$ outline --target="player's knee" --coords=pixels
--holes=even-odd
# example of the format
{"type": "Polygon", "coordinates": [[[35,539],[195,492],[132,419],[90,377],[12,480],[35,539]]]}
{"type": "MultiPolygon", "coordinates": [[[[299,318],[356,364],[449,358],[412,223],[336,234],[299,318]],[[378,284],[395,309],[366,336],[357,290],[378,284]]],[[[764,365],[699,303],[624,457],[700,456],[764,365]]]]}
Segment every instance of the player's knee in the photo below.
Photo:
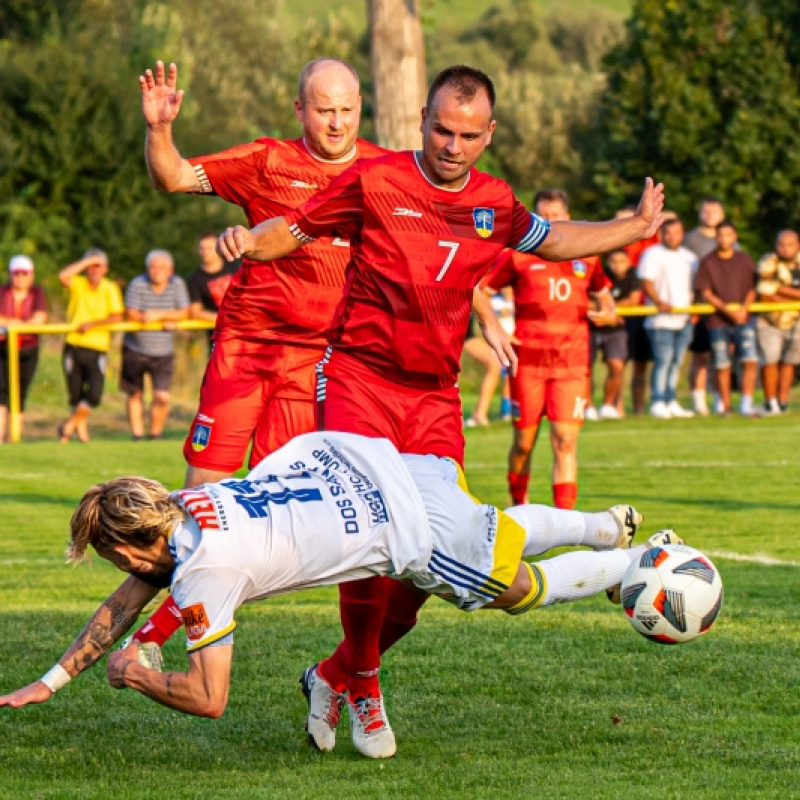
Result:
{"type": "Polygon", "coordinates": [[[159,406],[165,406],[169,405],[170,399],[170,392],[158,391],[154,392],[153,399],[153,404],[159,406]]]}

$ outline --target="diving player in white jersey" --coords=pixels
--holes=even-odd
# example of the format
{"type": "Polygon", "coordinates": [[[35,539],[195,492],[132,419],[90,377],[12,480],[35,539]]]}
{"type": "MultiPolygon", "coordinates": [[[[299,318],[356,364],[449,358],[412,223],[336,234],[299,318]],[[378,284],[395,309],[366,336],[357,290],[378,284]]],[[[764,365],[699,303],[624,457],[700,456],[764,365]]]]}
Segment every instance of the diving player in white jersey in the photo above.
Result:
{"type": "MultiPolygon", "coordinates": [[[[628,566],[646,546],[628,549],[641,517],[631,506],[618,506],[596,515],[532,505],[502,510],[478,502],[467,493],[462,474],[453,462],[431,456],[400,455],[389,442],[345,433],[321,432],[302,435],[261,462],[244,480],[232,479],[171,493],[155,481],[137,477],[119,478],[90,488],[72,516],[69,561],[82,561],[89,546],[130,576],[101,606],[60,660],[43,678],[0,699],[0,706],[16,707],[49,700],[53,693],[100,658],[126,632],[160,588],[169,587],[183,614],[190,662],[187,672],[157,673],[138,664],[136,643],[110,655],[107,678],[114,688],[129,687],[170,708],[201,716],[220,717],[227,704],[236,610],[243,603],[309,587],[333,584],[377,574],[408,581],[414,590],[437,594],[465,611],[491,606],[517,615],[535,607],[587,597],[619,583],[628,566]],[[595,551],[578,551],[528,565],[522,558],[567,545],[587,545],[595,551]]],[[[354,725],[354,743],[365,756],[380,757],[394,754],[394,736],[375,741],[354,725]]]]}

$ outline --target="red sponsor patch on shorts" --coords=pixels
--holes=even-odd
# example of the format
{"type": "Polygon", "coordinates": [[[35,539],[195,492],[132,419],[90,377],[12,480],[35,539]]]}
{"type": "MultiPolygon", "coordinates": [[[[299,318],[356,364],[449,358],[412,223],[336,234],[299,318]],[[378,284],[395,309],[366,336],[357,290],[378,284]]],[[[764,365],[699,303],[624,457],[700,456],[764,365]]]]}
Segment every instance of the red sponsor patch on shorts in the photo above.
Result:
{"type": "Polygon", "coordinates": [[[187,638],[191,641],[198,641],[203,637],[210,627],[210,623],[205,609],[203,603],[196,603],[181,610],[181,616],[187,632],[187,638]]]}

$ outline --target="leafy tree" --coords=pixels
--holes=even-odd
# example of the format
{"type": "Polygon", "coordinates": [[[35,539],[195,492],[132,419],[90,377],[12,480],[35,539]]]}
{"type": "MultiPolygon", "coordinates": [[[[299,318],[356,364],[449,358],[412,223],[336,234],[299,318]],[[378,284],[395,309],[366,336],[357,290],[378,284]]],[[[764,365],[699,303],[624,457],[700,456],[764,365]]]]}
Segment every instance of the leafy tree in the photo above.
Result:
{"type": "Polygon", "coordinates": [[[669,207],[692,219],[697,201],[708,193],[722,197],[730,214],[745,228],[746,241],[753,245],[771,240],[776,230],[796,220],[800,207],[800,156],[795,145],[800,122],[800,99],[785,46],[759,4],[752,2],[731,3],[726,0],[683,0],[679,2],[636,0],[625,40],[607,55],[608,87],[602,99],[596,145],[593,151],[595,184],[608,211],[637,197],[643,177],[652,174],[666,184],[669,207]]]}

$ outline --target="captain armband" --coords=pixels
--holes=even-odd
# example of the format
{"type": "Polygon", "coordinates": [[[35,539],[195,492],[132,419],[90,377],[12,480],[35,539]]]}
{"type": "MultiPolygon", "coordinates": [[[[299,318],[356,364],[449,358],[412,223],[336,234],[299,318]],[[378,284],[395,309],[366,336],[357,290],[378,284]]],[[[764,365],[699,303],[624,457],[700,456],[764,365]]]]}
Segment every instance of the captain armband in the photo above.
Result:
{"type": "Polygon", "coordinates": [[[519,242],[513,249],[519,252],[526,253],[532,253],[544,242],[551,230],[551,226],[549,222],[536,214],[532,213],[530,215],[531,223],[529,229],[519,242]]]}
{"type": "Polygon", "coordinates": [[[522,561],[522,563],[528,572],[531,583],[531,588],[524,598],[513,606],[503,609],[507,614],[514,615],[520,615],[540,605],[546,596],[547,582],[544,573],[538,565],[522,561]]]}

